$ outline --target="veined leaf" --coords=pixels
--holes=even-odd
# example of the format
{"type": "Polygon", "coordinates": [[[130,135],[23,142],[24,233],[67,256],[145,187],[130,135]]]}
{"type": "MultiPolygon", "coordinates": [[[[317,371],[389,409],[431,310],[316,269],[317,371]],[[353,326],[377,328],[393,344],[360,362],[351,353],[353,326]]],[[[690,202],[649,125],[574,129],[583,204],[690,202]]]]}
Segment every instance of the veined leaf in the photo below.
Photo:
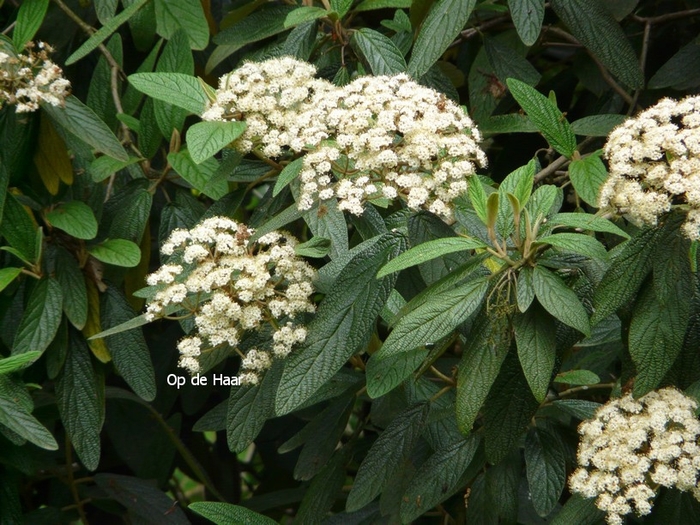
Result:
{"type": "Polygon", "coordinates": [[[198,164],[215,154],[239,137],[246,130],[246,124],[242,122],[230,121],[226,122],[212,121],[207,121],[198,123],[189,128],[187,132],[187,138],[188,148],[193,161],[198,164]]]}
{"type": "Polygon", "coordinates": [[[113,17],[67,58],[65,64],[70,65],[76,62],[86,56],[95,49],[124,23],[146,4],[150,0],[137,0],[114,17],[113,17]]]}
{"type": "Polygon", "coordinates": [[[514,78],[522,81],[529,85],[534,86],[540,82],[541,75],[528,60],[514,49],[497,39],[489,38],[484,38],[484,47],[489,61],[500,81],[504,82],[509,78],[514,78]]]}
{"type": "Polygon", "coordinates": [[[437,0],[432,6],[421,26],[415,41],[410,61],[408,65],[408,73],[415,79],[422,77],[440,57],[465,26],[476,4],[476,0],[437,0]]]}
{"type": "Polygon", "coordinates": [[[700,69],[697,64],[700,63],[700,36],[699,36],[683,47],[664,64],[653,76],[649,81],[648,86],[649,89],[657,89],[669,87],[680,90],[685,90],[696,86],[700,84],[700,69]]]}
{"type": "Polygon", "coordinates": [[[35,242],[36,234],[37,230],[34,218],[20,203],[15,196],[8,192],[4,194],[5,198],[2,223],[0,227],[0,235],[2,235],[10,246],[3,246],[2,249],[11,253],[13,248],[19,252],[16,256],[22,260],[30,263],[35,262],[38,255],[35,242]]]}
{"type": "Polygon", "coordinates": [[[151,97],[182,108],[196,115],[201,115],[205,110],[208,103],[208,98],[196,77],[181,73],[159,72],[144,72],[130,75],[127,80],[133,87],[151,97]]]}
{"type": "Polygon", "coordinates": [[[44,278],[35,285],[29,296],[26,308],[18,327],[13,344],[13,355],[34,351],[44,352],[55,336],[61,319],[63,298],[60,285],[53,278],[44,278]]]}
{"type": "Polygon", "coordinates": [[[595,415],[595,413],[602,405],[593,401],[572,399],[561,399],[559,400],[554,400],[553,404],[568,414],[580,420],[592,419],[595,415]]]}
{"type": "Polygon", "coordinates": [[[418,245],[401,254],[382,267],[378,273],[376,278],[380,278],[392,273],[414,266],[447,254],[452,253],[480,248],[484,248],[487,245],[476,239],[461,237],[448,237],[433,240],[418,245]]]}
{"type": "MultiPolygon", "coordinates": [[[[58,445],[50,432],[30,413],[31,407],[24,406],[18,400],[8,389],[0,387],[0,424],[14,432],[21,437],[44,449],[51,450],[58,450],[58,445]]],[[[8,379],[4,376],[0,375],[0,384],[8,379]]]]}
{"type": "Polygon", "coordinates": [[[412,6],[413,0],[364,0],[354,8],[354,11],[365,11],[389,8],[409,8],[412,6]]]}
{"type": "Polygon", "coordinates": [[[237,48],[249,43],[259,41],[287,30],[284,24],[284,22],[288,14],[298,8],[296,6],[280,5],[274,5],[259,10],[249,15],[240,21],[223,30],[214,37],[214,42],[219,45],[233,48],[237,48]]]}
{"type": "Polygon", "coordinates": [[[214,502],[195,502],[188,505],[189,509],[202,516],[217,525],[245,524],[246,525],[277,525],[276,521],[263,515],[244,507],[226,503],[214,502]]]}
{"type": "Polygon", "coordinates": [[[598,155],[591,155],[581,159],[574,159],[569,166],[569,173],[570,179],[578,196],[591,206],[598,207],[598,197],[600,188],[607,178],[608,173],[602,161],[598,155]]]}
{"type": "Polygon", "coordinates": [[[22,51],[26,43],[32,39],[40,27],[43,21],[49,4],[49,0],[25,0],[20,6],[17,14],[16,23],[13,32],[13,43],[15,48],[18,52],[22,51]]]}
{"type": "Polygon", "coordinates": [[[533,270],[533,283],[536,296],[541,305],[553,316],[565,324],[578,330],[586,336],[590,335],[590,325],[587,313],[573,290],[567,286],[561,278],[539,264],[533,270]]]}
{"type": "Polygon", "coordinates": [[[585,213],[558,213],[549,219],[549,224],[555,226],[562,226],[590,231],[611,233],[627,239],[631,238],[627,233],[605,218],[585,213]]]}
{"type": "Polygon", "coordinates": [[[303,165],[303,156],[286,165],[278,177],[272,192],[272,196],[274,197],[278,195],[280,191],[290,184],[299,174],[303,165]]]}
{"type": "Polygon", "coordinates": [[[98,225],[93,212],[89,206],[80,201],[70,201],[61,204],[47,213],[46,217],[51,225],[64,231],[75,238],[87,240],[93,239],[97,235],[98,225]]]}
{"type": "Polygon", "coordinates": [[[479,123],[479,129],[482,134],[487,135],[506,133],[531,133],[538,132],[538,129],[527,116],[519,113],[499,115],[492,116],[485,120],[479,123]]]}
{"type": "Polygon", "coordinates": [[[596,525],[605,522],[605,513],[597,508],[594,498],[586,499],[579,495],[572,495],[557,514],[552,518],[551,525],[596,525]]]}
{"type": "Polygon", "coordinates": [[[0,269],[0,292],[5,288],[21,273],[22,269],[20,268],[7,267],[0,269]]]}
{"type": "Polygon", "coordinates": [[[533,272],[531,267],[523,267],[518,274],[516,289],[516,298],[519,310],[522,313],[526,312],[530,306],[535,296],[534,286],[532,281],[533,277],[532,276],[533,272]]]}
{"type": "Polygon", "coordinates": [[[593,115],[579,119],[571,123],[572,129],[576,135],[588,136],[605,137],[616,127],[624,122],[628,117],[624,115],[616,114],[601,114],[599,115],[593,115]]]}
{"type": "Polygon", "coordinates": [[[217,200],[221,198],[228,193],[228,184],[226,179],[215,177],[219,166],[217,161],[210,157],[203,161],[197,163],[192,159],[189,148],[180,151],[171,153],[167,156],[168,161],[176,172],[186,181],[196,189],[209,196],[217,200]]]}
{"type": "Polygon", "coordinates": [[[366,371],[367,392],[370,397],[374,399],[379,398],[400,384],[405,380],[414,372],[427,356],[428,352],[423,348],[417,348],[412,350],[391,356],[382,358],[375,353],[371,356],[366,365],[366,371]]]}
{"type": "Polygon", "coordinates": [[[557,383],[561,383],[573,385],[591,385],[600,383],[600,377],[596,374],[588,370],[572,370],[570,371],[562,372],[555,377],[553,381],[557,383]]]}
{"type": "Polygon", "coordinates": [[[601,63],[630,88],[641,88],[644,84],[644,78],[639,65],[639,61],[630,43],[622,29],[612,16],[598,1],[582,0],[554,0],[550,3],[556,14],[567,26],[573,35],[594,55],[599,59],[601,63]]]}
{"type": "Polygon", "coordinates": [[[547,393],[555,363],[556,353],[556,327],[552,318],[541,311],[539,304],[532,305],[525,313],[514,316],[513,321],[519,360],[525,377],[536,400],[542,403],[547,393]]]}
{"type": "Polygon", "coordinates": [[[181,30],[187,35],[190,47],[196,50],[202,50],[206,48],[209,42],[209,26],[200,2],[185,0],[154,0],[155,8],[156,31],[161,36],[167,39],[171,39],[175,33],[181,30]]]}
{"type": "Polygon", "coordinates": [[[480,220],[485,224],[487,223],[487,196],[481,182],[478,178],[474,177],[468,182],[468,192],[470,200],[475,211],[480,220]]]}
{"type": "Polygon", "coordinates": [[[40,357],[42,353],[38,351],[30,351],[25,353],[11,356],[6,358],[0,358],[0,375],[6,374],[25,368],[34,362],[40,357]]]}
{"type": "Polygon", "coordinates": [[[328,255],[331,247],[331,239],[315,236],[307,242],[295,245],[294,250],[295,254],[303,257],[322,258],[328,255]]]}
{"type": "Polygon", "coordinates": [[[576,148],[576,139],[570,125],[559,109],[546,97],[524,82],[512,78],[507,80],[507,84],[513,96],[529,116],[530,120],[534,123],[551,146],[561,154],[568,157],[572,156],[576,148]]]}
{"type": "Polygon", "coordinates": [[[527,433],[524,452],[528,483],[533,505],[539,516],[546,517],[556,505],[561,495],[566,482],[566,447],[558,434],[548,429],[535,426],[527,433]]]}
{"type": "Polygon", "coordinates": [[[122,239],[108,239],[97,245],[92,246],[88,248],[88,252],[97,259],[103,262],[117,266],[128,267],[133,267],[138,265],[141,257],[141,253],[138,245],[130,241],[122,239]]]}
{"type": "Polygon", "coordinates": [[[605,261],[608,260],[608,254],[604,247],[598,240],[591,236],[585,234],[573,233],[555,233],[555,234],[544,236],[537,239],[537,244],[547,244],[566,251],[605,261]]]}
{"type": "Polygon", "coordinates": [[[78,265],[78,261],[62,247],[56,250],[56,279],[60,286],[63,294],[63,310],[70,321],[77,329],[82,330],[86,324],[88,312],[87,290],[84,277],[78,265]]]}
{"type": "Polygon", "coordinates": [[[390,38],[374,30],[367,28],[361,28],[353,33],[351,43],[355,48],[359,49],[362,54],[369,65],[371,70],[374,75],[394,75],[406,71],[406,63],[403,55],[390,38]]]}
{"type": "Polygon", "coordinates": [[[372,501],[383,490],[387,483],[401,466],[402,461],[411,451],[425,422],[429,404],[418,404],[404,411],[391,422],[374,443],[361,464],[348,497],[345,509],[350,512],[360,509],[372,501]]]}
{"type": "Polygon", "coordinates": [[[532,46],[537,40],[541,31],[545,8],[545,0],[508,0],[508,6],[517,32],[519,37],[526,46],[532,46]]]}
{"type": "Polygon", "coordinates": [[[33,161],[46,188],[52,195],[58,195],[60,180],[69,185],[73,184],[73,167],[65,143],[52,124],[49,118],[43,114],[40,120],[39,138],[33,161]]]}
{"type": "Polygon", "coordinates": [[[301,24],[324,16],[328,16],[330,12],[323,8],[310,6],[302,6],[288,13],[285,18],[284,23],[284,28],[290,28],[301,24]]]}

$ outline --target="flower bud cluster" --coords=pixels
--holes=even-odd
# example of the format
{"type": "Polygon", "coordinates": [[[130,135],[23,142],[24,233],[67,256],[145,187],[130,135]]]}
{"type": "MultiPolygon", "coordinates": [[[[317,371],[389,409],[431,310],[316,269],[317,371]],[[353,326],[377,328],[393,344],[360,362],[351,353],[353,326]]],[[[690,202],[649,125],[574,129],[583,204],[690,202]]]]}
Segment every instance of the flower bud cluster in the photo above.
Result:
{"type": "Polygon", "coordinates": [[[147,307],[146,318],[152,320],[165,314],[165,309],[174,305],[190,312],[194,317],[196,333],[183,338],[178,345],[180,353],[180,366],[195,374],[201,371],[199,359],[201,353],[223,345],[237,349],[244,332],[261,329],[264,324],[271,324],[273,331],[269,349],[252,349],[243,357],[240,379],[242,384],[256,384],[264,371],[271,366],[273,358],[285,358],[295,346],[306,339],[306,327],[292,322],[299,314],[315,311],[310,298],[314,291],[312,283],[316,273],[313,267],[295,255],[296,239],[287,233],[276,232],[268,233],[253,243],[249,240],[254,231],[225,217],[213,217],[205,220],[190,230],[175,229],[161,248],[163,254],[170,257],[168,262],[147,277],[147,284],[160,287],[147,307]]]}
{"type": "Polygon", "coordinates": [[[49,45],[42,42],[36,44],[29,42],[24,53],[15,56],[0,51],[0,108],[5,104],[16,105],[15,112],[20,113],[37,111],[41,103],[47,103],[56,106],[64,106],[65,100],[70,91],[70,82],[62,77],[62,70],[48,58],[53,49],[49,45]]]}
{"type": "Polygon", "coordinates": [[[426,209],[447,219],[452,217],[452,201],[467,190],[467,178],[474,174],[478,166],[485,166],[488,160],[478,145],[481,138],[474,124],[463,109],[436,91],[413,82],[407,75],[361,77],[340,88],[314,78],[315,68],[309,64],[287,57],[259,63],[249,63],[221,79],[215,101],[201,117],[205,120],[244,120],[248,126],[246,131],[233,145],[241,152],[255,151],[266,157],[305,154],[300,174],[301,188],[298,205],[301,210],[308,210],[317,202],[337,197],[340,209],[358,215],[362,214],[366,201],[403,199],[411,210],[426,209]]]}
{"type": "Polygon", "coordinates": [[[700,501],[699,477],[700,473],[700,421],[695,417],[696,402],[672,387],[649,393],[635,401],[630,393],[619,399],[612,400],[598,410],[594,418],[580,424],[578,431],[581,436],[577,457],[579,467],[569,479],[570,490],[587,498],[596,498],[596,506],[606,512],[608,524],[615,525],[623,523],[623,516],[634,512],[640,516],[650,514],[657,489],[661,486],[691,492],[700,501]]]}
{"type": "Polygon", "coordinates": [[[671,210],[672,206],[679,205],[687,211],[687,218],[683,228],[685,235],[694,240],[700,239],[700,96],[693,96],[679,101],[667,98],[639,114],[636,118],[629,119],[610,133],[604,152],[609,163],[610,175],[600,192],[599,203],[601,208],[628,215],[631,220],[640,224],[655,225],[661,215],[671,210]]]}

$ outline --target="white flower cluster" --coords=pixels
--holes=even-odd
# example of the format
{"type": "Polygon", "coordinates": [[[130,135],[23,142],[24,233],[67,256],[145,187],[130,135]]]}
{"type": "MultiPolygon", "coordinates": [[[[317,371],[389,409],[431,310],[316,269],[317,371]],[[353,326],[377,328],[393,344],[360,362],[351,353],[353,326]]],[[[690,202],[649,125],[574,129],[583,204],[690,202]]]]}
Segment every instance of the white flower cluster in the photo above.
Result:
{"type": "Polygon", "coordinates": [[[15,56],[0,51],[0,108],[5,104],[16,105],[15,112],[20,113],[37,111],[41,103],[47,103],[56,106],[63,106],[70,91],[70,82],[63,77],[61,68],[49,59],[49,54],[54,51],[50,46],[42,42],[36,44],[29,42],[26,46],[26,52],[15,56]],[[35,46],[39,51],[34,51],[35,46]]]}
{"type": "Polygon", "coordinates": [[[579,468],[570,477],[569,484],[572,491],[588,498],[597,497],[596,506],[606,512],[608,524],[617,525],[623,522],[622,516],[634,512],[639,516],[651,513],[654,497],[659,486],[693,492],[694,497],[700,501],[700,447],[697,442],[700,437],[700,423],[695,416],[696,402],[672,387],[649,393],[636,400],[629,394],[609,402],[597,411],[594,419],[581,423],[578,430],[581,437],[577,456],[579,468]]]}
{"type": "Polygon", "coordinates": [[[315,311],[310,298],[314,290],[312,284],[316,274],[313,267],[295,255],[296,239],[287,233],[272,232],[251,243],[249,239],[255,231],[224,217],[213,217],[205,220],[190,230],[175,229],[162,247],[162,253],[171,257],[169,262],[147,277],[147,284],[161,287],[147,307],[146,317],[149,321],[163,315],[165,308],[175,304],[193,314],[197,333],[186,337],[179,342],[180,366],[195,374],[200,371],[199,355],[204,351],[224,344],[236,349],[246,330],[259,330],[264,323],[269,323],[274,329],[270,351],[250,349],[241,363],[241,384],[257,384],[263,371],[270,367],[273,357],[284,358],[291,352],[293,346],[306,340],[306,328],[291,321],[300,313],[315,311]]]}
{"type": "Polygon", "coordinates": [[[700,239],[700,95],[678,101],[668,98],[642,112],[635,118],[629,119],[611,132],[604,150],[609,163],[610,176],[601,189],[599,203],[601,208],[628,215],[630,219],[638,223],[655,225],[661,215],[671,210],[672,205],[682,205],[687,211],[687,218],[683,228],[685,235],[694,240],[700,239]]]}
{"type": "Polygon", "coordinates": [[[205,120],[244,120],[248,126],[246,132],[233,145],[242,152],[256,151],[267,157],[276,157],[288,151],[294,154],[305,153],[300,175],[302,191],[298,201],[300,210],[310,209],[316,200],[338,199],[340,209],[358,215],[363,213],[365,201],[371,200],[403,198],[411,209],[426,209],[447,219],[452,217],[451,201],[467,190],[467,178],[475,173],[477,166],[485,166],[488,160],[478,144],[482,137],[464,110],[438,92],[415,83],[407,75],[360,77],[342,88],[314,78],[315,67],[288,57],[259,63],[249,63],[221,79],[215,102],[201,117],[205,120]]]}

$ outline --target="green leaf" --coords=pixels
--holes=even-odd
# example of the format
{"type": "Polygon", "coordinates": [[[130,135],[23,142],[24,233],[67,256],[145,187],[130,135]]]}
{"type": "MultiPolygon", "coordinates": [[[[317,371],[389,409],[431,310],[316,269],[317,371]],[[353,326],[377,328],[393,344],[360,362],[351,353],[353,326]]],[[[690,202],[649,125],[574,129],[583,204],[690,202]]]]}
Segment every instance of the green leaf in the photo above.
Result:
{"type": "Polygon", "coordinates": [[[103,25],[116,14],[116,10],[118,6],[119,2],[118,0],[97,0],[94,4],[95,10],[99,21],[103,25]]]}
{"type": "Polygon", "coordinates": [[[224,179],[216,176],[219,165],[217,161],[210,157],[197,163],[192,159],[189,148],[180,151],[168,154],[167,159],[175,171],[186,181],[196,189],[216,200],[220,199],[228,193],[228,182],[224,179]]]}
{"type": "Polygon", "coordinates": [[[354,8],[354,11],[365,11],[389,8],[409,8],[413,5],[413,0],[364,0],[354,8]]]}
{"type": "Polygon", "coordinates": [[[296,351],[287,360],[277,395],[276,410],[277,415],[288,413],[303,403],[337,372],[353,354],[365,348],[369,341],[377,318],[395,283],[396,275],[388,276],[378,280],[376,274],[389,258],[394,256],[403,248],[403,238],[396,234],[385,234],[378,241],[356,255],[345,267],[333,286],[320,305],[313,320],[308,327],[308,335],[303,347],[296,351]]]}
{"type": "Polygon", "coordinates": [[[326,238],[316,236],[306,242],[296,245],[294,249],[295,254],[303,257],[320,258],[327,256],[330,251],[331,245],[331,240],[326,238]]]}
{"type": "MultiPolygon", "coordinates": [[[[194,59],[187,36],[183,31],[176,31],[165,45],[156,65],[156,73],[178,73],[192,76],[194,72],[194,59]]],[[[188,111],[161,100],[155,99],[152,102],[156,124],[162,135],[166,140],[170,140],[174,129],[181,134],[188,111]]],[[[143,109],[141,115],[142,127],[148,124],[144,115],[143,109]]]]}
{"type": "Polygon", "coordinates": [[[26,0],[21,4],[17,14],[16,23],[13,32],[13,43],[15,48],[18,52],[22,51],[26,43],[32,39],[40,27],[44,19],[49,4],[49,0],[26,0]]]}
{"type": "Polygon", "coordinates": [[[575,385],[591,385],[600,383],[600,377],[596,374],[588,370],[571,370],[559,374],[554,378],[554,382],[575,385]]]}
{"type": "Polygon", "coordinates": [[[556,358],[556,327],[552,318],[542,311],[538,304],[533,304],[525,313],[514,316],[513,322],[519,360],[525,377],[536,400],[541,403],[547,394],[556,358]]]}
{"type": "Polygon", "coordinates": [[[131,86],[151,97],[182,108],[196,115],[201,115],[205,110],[208,103],[207,96],[196,77],[181,73],[155,72],[145,72],[129,75],[128,80],[131,86]]]}
{"type": "Polygon", "coordinates": [[[30,351],[25,353],[4,358],[0,358],[0,375],[7,374],[27,367],[37,360],[42,354],[40,351],[30,351]]]}
{"type": "Polygon", "coordinates": [[[30,293],[24,313],[18,327],[13,344],[13,355],[34,351],[44,352],[55,336],[61,320],[63,299],[60,285],[53,278],[44,278],[36,284],[30,293]]]}
{"type": "Polygon", "coordinates": [[[150,0],[137,0],[114,17],[113,17],[96,32],[74,52],[67,58],[65,64],[70,65],[76,62],[86,56],[99,46],[103,42],[125,22],[130,18],[150,0]]]}
{"type": "Polygon", "coordinates": [[[401,505],[401,523],[408,523],[412,522],[429,509],[444,501],[461,488],[459,483],[463,475],[474,458],[480,443],[480,438],[475,435],[467,439],[457,441],[447,447],[438,450],[423,463],[405,490],[401,505]]]}
{"type": "Polygon", "coordinates": [[[377,353],[377,357],[382,359],[436,342],[453,331],[479,309],[486,295],[488,288],[488,278],[479,278],[455,287],[439,291],[420,303],[414,309],[412,302],[408,303],[399,316],[391,333],[377,353]]]}
{"type": "Polygon", "coordinates": [[[556,233],[554,234],[545,236],[538,238],[536,244],[548,244],[562,250],[583,255],[587,257],[604,261],[608,261],[608,254],[603,245],[596,239],[590,235],[575,233],[556,233]]]}
{"type": "Polygon", "coordinates": [[[78,265],[78,261],[68,252],[61,248],[56,251],[56,262],[55,277],[61,288],[63,296],[63,310],[70,321],[77,329],[82,330],[87,321],[88,307],[87,291],[84,277],[78,265]]]}
{"type": "Polygon", "coordinates": [[[91,208],[81,201],[71,201],[60,204],[45,215],[51,225],[64,231],[70,235],[78,239],[88,240],[92,239],[97,235],[98,227],[97,221],[91,208]]]}
{"type": "Polygon", "coordinates": [[[567,501],[562,508],[554,517],[550,522],[553,525],[596,525],[605,523],[605,513],[597,508],[594,498],[586,499],[578,495],[572,495],[567,501]]]}
{"type": "Polygon", "coordinates": [[[541,30],[545,8],[545,0],[508,0],[508,5],[512,19],[519,37],[526,46],[531,46],[538,40],[541,30]]]}
{"type": "Polygon", "coordinates": [[[127,167],[140,161],[139,157],[131,157],[126,161],[118,160],[105,155],[97,158],[90,164],[88,170],[94,182],[100,182],[110,177],[115,173],[127,167]]]}
{"type": "Polygon", "coordinates": [[[598,155],[591,155],[581,159],[574,159],[569,166],[569,176],[576,192],[580,198],[593,207],[598,207],[598,197],[600,188],[607,178],[608,173],[602,161],[598,155]]]}
{"type": "Polygon", "coordinates": [[[227,438],[229,449],[234,452],[240,452],[246,449],[258,435],[267,419],[274,416],[275,393],[278,387],[280,376],[280,366],[273,366],[265,375],[259,385],[231,388],[226,418],[227,438]]]}
{"type": "Polygon", "coordinates": [[[346,479],[345,464],[348,460],[349,447],[344,447],[334,454],[330,461],[324,465],[322,469],[312,480],[302,500],[294,519],[300,523],[320,523],[333,506],[336,500],[340,495],[346,479]]]}
{"type": "Polygon", "coordinates": [[[375,76],[382,75],[394,75],[406,71],[406,63],[402,53],[391,39],[384,35],[378,32],[368,28],[361,28],[353,33],[351,40],[353,47],[359,50],[369,65],[370,69],[375,76]]]}
{"type": "Polygon", "coordinates": [[[576,139],[569,123],[559,109],[549,99],[527,84],[516,79],[507,79],[507,84],[513,96],[552,147],[561,154],[571,158],[576,148],[576,139]]]}
{"type": "Polygon", "coordinates": [[[377,274],[377,279],[395,272],[429,261],[447,254],[481,248],[487,246],[479,240],[463,237],[448,237],[433,240],[418,245],[401,254],[387,263],[377,274]]]}
{"type": "Polygon", "coordinates": [[[0,424],[11,430],[21,437],[33,443],[41,448],[49,450],[58,450],[58,445],[51,433],[31,414],[31,406],[27,407],[13,395],[12,388],[6,388],[7,377],[0,375],[0,424]]]}
{"type": "Polygon", "coordinates": [[[487,196],[481,182],[478,178],[472,177],[468,183],[468,192],[470,201],[477,215],[482,222],[486,225],[487,219],[487,196]]]}
{"type": "Polygon", "coordinates": [[[580,420],[592,419],[595,415],[596,411],[603,405],[592,401],[573,399],[562,399],[560,400],[554,400],[553,404],[568,414],[580,420]]]}
{"type": "Polygon", "coordinates": [[[657,244],[656,229],[646,228],[614,250],[612,254],[612,263],[597,288],[594,295],[594,312],[591,320],[591,324],[596,324],[607,317],[632,299],[650,271],[652,266],[651,256],[657,244]]]}
{"type": "Polygon", "coordinates": [[[531,133],[538,132],[537,128],[526,115],[518,113],[513,114],[499,115],[492,116],[484,120],[479,123],[479,129],[482,134],[487,135],[506,133],[531,133]]]}
{"type": "Polygon", "coordinates": [[[284,21],[284,28],[290,28],[319,18],[325,16],[327,16],[331,13],[325,9],[318,7],[313,7],[301,6],[288,13],[284,21]]]}
{"type": "Polygon", "coordinates": [[[277,525],[277,522],[263,515],[243,507],[226,503],[212,502],[196,502],[188,505],[189,509],[218,525],[277,525]]]}
{"type": "MultiPolygon", "coordinates": [[[[531,198],[525,207],[533,221],[547,217],[558,210],[558,206],[554,209],[557,203],[558,197],[561,198],[561,189],[553,185],[542,185],[533,193],[531,198]]],[[[559,206],[561,205],[561,201],[559,201],[559,206]]]]}
{"type": "Polygon", "coordinates": [[[142,314],[116,326],[110,328],[94,335],[89,338],[91,340],[102,338],[137,328],[144,325],[149,323],[150,321],[146,320],[145,314],[142,314]]]}
{"type": "Polygon", "coordinates": [[[599,137],[607,137],[613,129],[624,122],[628,118],[626,115],[614,114],[601,114],[599,115],[593,115],[579,119],[571,123],[572,129],[576,135],[599,137]]]}
{"type": "Polygon", "coordinates": [[[546,428],[537,426],[530,429],[526,437],[524,452],[527,476],[531,499],[534,507],[539,516],[546,517],[553,510],[562,494],[566,481],[566,458],[567,454],[566,447],[557,433],[546,428]]]}
{"type": "Polygon", "coordinates": [[[466,24],[476,4],[476,0],[437,0],[432,6],[421,26],[415,41],[410,61],[408,65],[408,74],[414,78],[421,78],[440,57],[459,34],[466,24]]]}
{"type": "Polygon", "coordinates": [[[211,121],[197,123],[187,130],[187,138],[188,148],[194,162],[198,164],[215,154],[239,137],[246,130],[246,124],[243,122],[229,121],[225,122],[211,121]]]}
{"type": "Polygon", "coordinates": [[[191,49],[202,50],[206,48],[209,42],[209,26],[200,2],[185,0],[154,0],[155,8],[156,32],[164,38],[171,39],[174,34],[181,30],[187,35],[191,49]]]}
{"type": "Polygon", "coordinates": [[[567,286],[561,278],[539,264],[533,270],[533,283],[536,296],[541,305],[554,317],[565,324],[574,328],[587,336],[590,335],[590,323],[585,309],[573,290],[567,286]]]}
{"type": "Polygon", "coordinates": [[[648,86],[649,89],[659,89],[669,87],[678,90],[685,90],[696,86],[700,84],[700,53],[700,36],[699,36],[683,47],[666,62],[653,76],[649,81],[648,86]]]}
{"type": "Polygon", "coordinates": [[[0,269],[0,292],[4,289],[21,273],[22,269],[20,268],[15,268],[9,267],[0,269]]]}
{"type": "Polygon", "coordinates": [[[400,384],[414,372],[427,356],[427,351],[423,348],[418,348],[388,357],[382,358],[375,353],[371,356],[366,365],[366,371],[367,393],[373,399],[377,399],[392,390],[400,384]]]}
{"type": "MultiPolygon", "coordinates": [[[[109,349],[116,369],[137,395],[147,401],[152,401],[156,395],[156,387],[154,369],[151,360],[149,350],[141,330],[136,329],[116,334],[104,339],[109,349]]],[[[135,314],[127,301],[116,288],[109,286],[102,296],[100,311],[101,327],[106,330],[126,322],[134,318],[135,314]]]]}
{"type": "Polygon", "coordinates": [[[287,30],[284,24],[284,22],[288,14],[297,8],[296,6],[278,5],[273,5],[254,12],[238,22],[218,33],[213,39],[216,44],[221,45],[228,46],[234,50],[246,44],[259,41],[287,30]]]}
{"type": "MultiPolygon", "coordinates": [[[[17,255],[21,260],[31,263],[35,261],[38,255],[36,251],[36,246],[34,240],[36,237],[36,223],[27,211],[11,193],[4,194],[5,196],[5,201],[2,224],[0,226],[0,233],[11,246],[19,252],[17,255]]],[[[3,250],[13,253],[7,246],[3,246],[3,250]]]]}
{"type": "Polygon", "coordinates": [[[45,105],[41,108],[48,113],[54,123],[68,131],[100,152],[121,161],[128,161],[129,157],[119,141],[109,128],[90,108],[86,106],[72,95],[67,97],[63,108],[50,105],[45,105]]]}
{"type": "Polygon", "coordinates": [[[605,218],[586,213],[559,213],[550,218],[548,223],[553,226],[561,226],[579,229],[587,231],[604,232],[614,234],[629,240],[630,236],[624,231],[605,218]]]}
{"type": "Polygon", "coordinates": [[[484,38],[484,47],[489,61],[500,81],[504,82],[509,78],[515,78],[529,85],[534,86],[540,82],[541,75],[528,60],[514,49],[499,40],[492,38],[484,38]]]}
{"type": "Polygon", "coordinates": [[[273,189],[272,196],[275,197],[299,175],[303,165],[303,156],[286,165],[279,175],[273,189]]]}
{"type": "Polygon", "coordinates": [[[518,307],[521,313],[526,312],[530,306],[535,296],[532,273],[532,267],[523,267],[518,274],[517,286],[516,290],[517,296],[516,296],[518,307]]]}
{"type": "Polygon", "coordinates": [[[644,84],[644,78],[635,52],[621,27],[599,1],[585,0],[552,0],[551,5],[558,17],[564,22],[571,32],[601,63],[630,88],[641,88],[644,84]]]}
{"type": "Polygon", "coordinates": [[[138,245],[130,241],[122,239],[108,239],[97,245],[94,245],[88,248],[88,252],[97,259],[105,263],[123,267],[134,267],[139,264],[141,257],[141,252],[138,245]]]}
{"type": "Polygon", "coordinates": [[[400,467],[404,459],[411,451],[425,422],[429,406],[428,404],[419,404],[409,408],[394,418],[373,444],[360,466],[347,500],[346,511],[351,512],[362,508],[379,495],[400,467]]]}
{"type": "Polygon", "coordinates": [[[482,311],[473,326],[459,365],[457,380],[457,393],[456,404],[457,420],[460,431],[464,434],[469,433],[476,418],[500,370],[510,346],[511,338],[511,332],[507,317],[500,315],[494,315],[482,311]]]}
{"type": "Polygon", "coordinates": [[[62,370],[58,377],[56,384],[56,393],[58,409],[62,422],[81,461],[88,470],[95,470],[98,466],[100,455],[100,431],[102,427],[102,417],[103,409],[102,404],[103,394],[99,391],[103,388],[91,362],[90,351],[81,335],[71,331],[69,351],[62,370]]]}

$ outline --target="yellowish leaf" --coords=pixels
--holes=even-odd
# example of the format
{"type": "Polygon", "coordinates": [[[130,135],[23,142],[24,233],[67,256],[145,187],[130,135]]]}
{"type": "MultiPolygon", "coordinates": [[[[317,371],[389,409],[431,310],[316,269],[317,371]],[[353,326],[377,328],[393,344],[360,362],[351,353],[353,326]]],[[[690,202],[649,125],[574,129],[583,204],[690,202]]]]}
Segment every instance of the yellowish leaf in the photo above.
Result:
{"type": "Polygon", "coordinates": [[[73,171],[71,162],[64,142],[54,128],[50,120],[42,115],[40,122],[38,145],[34,157],[34,163],[41,178],[46,188],[53,195],[57,195],[59,188],[59,180],[70,186],[73,182],[73,171]]]}
{"type": "Polygon", "coordinates": [[[86,338],[89,346],[92,352],[101,362],[106,363],[111,360],[111,354],[106,344],[102,338],[92,340],[88,339],[93,335],[97,334],[102,331],[100,319],[100,302],[98,289],[94,283],[90,280],[86,279],[88,303],[88,312],[87,321],[82,331],[86,338]]]}

